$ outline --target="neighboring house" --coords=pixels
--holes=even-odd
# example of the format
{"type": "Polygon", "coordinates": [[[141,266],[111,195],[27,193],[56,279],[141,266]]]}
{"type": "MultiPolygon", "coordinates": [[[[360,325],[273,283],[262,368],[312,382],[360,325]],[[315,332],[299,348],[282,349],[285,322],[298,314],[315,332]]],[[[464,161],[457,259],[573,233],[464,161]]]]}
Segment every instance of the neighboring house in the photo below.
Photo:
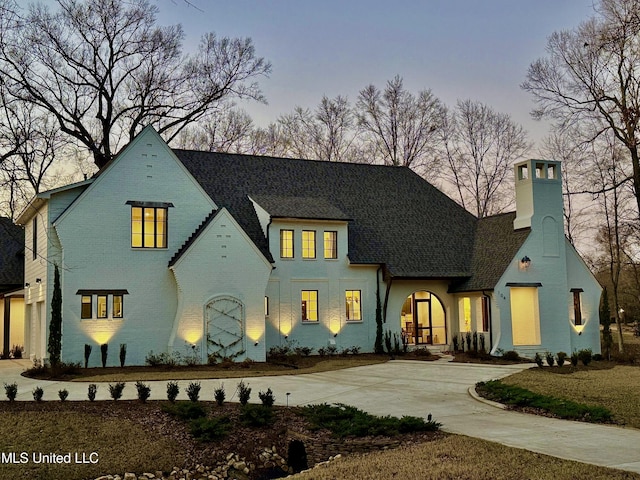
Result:
{"type": "Polygon", "coordinates": [[[12,350],[24,346],[24,290],[23,286],[24,280],[24,229],[14,225],[10,218],[0,217],[0,354],[3,358],[7,358],[12,350]]]}
{"type": "MultiPolygon", "coordinates": [[[[599,353],[598,306],[601,288],[563,234],[562,197],[559,162],[532,160],[515,165],[517,212],[479,220],[407,168],[262,157],[170,149],[152,128],[147,128],[94,178],[37,195],[18,219],[25,229],[27,255],[25,259],[27,347],[30,356],[45,357],[54,265],[60,265],[63,305],[63,361],[82,361],[85,343],[99,353],[98,345],[109,343],[108,365],[118,364],[118,345],[126,343],[128,364],[143,364],[148,353],[177,352],[206,361],[208,356],[263,361],[269,348],[286,344],[319,348],[335,345],[338,350],[354,346],[373,351],[378,303],[385,330],[413,344],[439,350],[451,349],[453,336],[476,331],[484,338],[487,351],[516,350],[526,355],[589,348],[599,353]]],[[[98,366],[100,354],[95,352],[89,363],[98,366]]]]}

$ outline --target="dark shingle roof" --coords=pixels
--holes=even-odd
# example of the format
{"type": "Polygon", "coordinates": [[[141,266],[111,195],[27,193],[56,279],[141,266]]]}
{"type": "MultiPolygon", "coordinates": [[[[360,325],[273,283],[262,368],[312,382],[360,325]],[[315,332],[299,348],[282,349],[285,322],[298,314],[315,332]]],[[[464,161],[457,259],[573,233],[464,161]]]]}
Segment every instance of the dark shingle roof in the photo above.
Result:
{"type": "Polygon", "coordinates": [[[489,290],[494,288],[512,260],[530,233],[530,228],[514,230],[512,225],[517,213],[511,212],[477,220],[472,262],[472,276],[464,281],[452,287],[451,291],[455,292],[489,290]]]}
{"type": "Polygon", "coordinates": [[[304,197],[276,195],[250,195],[251,199],[269,213],[272,218],[291,218],[306,219],[329,220],[352,220],[338,208],[331,204],[326,198],[320,197],[304,197]]]}
{"type": "Polygon", "coordinates": [[[320,199],[318,211],[332,207],[349,219],[349,258],[352,263],[385,264],[392,274],[401,277],[457,277],[470,275],[475,218],[452,200],[407,168],[278,158],[181,150],[174,150],[176,155],[219,207],[226,207],[266,257],[272,260],[266,240],[249,197],[254,198],[273,196],[320,199]]]}
{"type": "Polygon", "coordinates": [[[24,233],[23,229],[16,225],[8,218],[0,217],[0,292],[14,289],[23,285],[24,280],[24,233]]]}

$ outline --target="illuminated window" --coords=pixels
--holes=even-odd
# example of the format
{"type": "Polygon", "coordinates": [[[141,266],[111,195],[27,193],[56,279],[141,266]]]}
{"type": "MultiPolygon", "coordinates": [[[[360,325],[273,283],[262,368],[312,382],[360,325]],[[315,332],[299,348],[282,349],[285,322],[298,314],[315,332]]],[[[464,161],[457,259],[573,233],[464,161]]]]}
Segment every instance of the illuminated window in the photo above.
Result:
{"type": "Polygon", "coordinates": [[[280,258],[294,258],[294,240],[293,242],[294,230],[280,230],[280,258]]]}
{"type": "Polygon", "coordinates": [[[107,318],[107,295],[98,295],[97,298],[97,317],[100,318],[107,318]]]}
{"type": "Polygon", "coordinates": [[[84,319],[88,319],[92,318],[92,296],[88,295],[83,295],[81,298],[81,318],[84,319]]]}
{"type": "Polygon", "coordinates": [[[582,289],[578,288],[571,289],[573,296],[574,322],[574,325],[578,326],[583,324],[583,320],[582,316],[581,295],[582,289]]]}
{"type": "Polygon", "coordinates": [[[316,259],[316,232],[309,230],[303,230],[302,235],[302,257],[308,259],[316,259]]]}
{"type": "Polygon", "coordinates": [[[317,298],[318,294],[317,290],[303,290],[301,293],[301,304],[302,322],[318,322],[318,305],[317,298]]]}
{"type": "Polygon", "coordinates": [[[362,321],[361,308],[361,290],[346,290],[345,295],[346,317],[347,321],[362,321]]]}
{"type": "Polygon", "coordinates": [[[132,206],[131,217],[131,246],[135,248],[167,248],[167,213],[168,209],[165,207],[152,207],[132,206]]]}
{"type": "Polygon", "coordinates": [[[123,316],[123,295],[119,295],[115,294],[113,296],[113,318],[122,318],[123,316]]]}
{"type": "Polygon", "coordinates": [[[324,259],[337,259],[337,231],[324,231],[324,259]]]}
{"type": "Polygon", "coordinates": [[[535,287],[511,287],[510,292],[512,335],[513,345],[540,345],[540,325],[538,295],[538,289],[535,287]]]}

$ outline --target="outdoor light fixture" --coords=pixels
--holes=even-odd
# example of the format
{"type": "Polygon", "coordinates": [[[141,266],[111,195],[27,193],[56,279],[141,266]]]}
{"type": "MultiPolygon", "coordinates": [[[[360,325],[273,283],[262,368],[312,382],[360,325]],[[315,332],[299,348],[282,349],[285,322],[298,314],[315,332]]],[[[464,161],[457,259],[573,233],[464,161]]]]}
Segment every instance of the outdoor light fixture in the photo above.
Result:
{"type": "Polygon", "coordinates": [[[525,270],[529,268],[531,264],[531,259],[527,256],[526,255],[520,260],[520,264],[521,268],[525,269],[525,270]]]}
{"type": "Polygon", "coordinates": [[[258,346],[259,344],[259,343],[257,340],[254,344],[254,346],[258,346]]]}
{"type": "Polygon", "coordinates": [[[28,283],[25,283],[25,287],[28,288],[30,287],[30,283],[26,282],[28,283]]]}
{"type": "Polygon", "coordinates": [[[192,343],[191,346],[192,349],[195,349],[196,348],[196,344],[194,343],[192,343]]]}
{"type": "Polygon", "coordinates": [[[39,284],[43,281],[42,280],[41,278],[36,278],[36,283],[39,284]]]}
{"type": "Polygon", "coordinates": [[[284,338],[285,340],[288,339],[288,335],[284,335],[284,338]]]}
{"type": "Polygon", "coordinates": [[[334,336],[335,339],[338,335],[338,333],[336,333],[332,336],[334,336]]]}

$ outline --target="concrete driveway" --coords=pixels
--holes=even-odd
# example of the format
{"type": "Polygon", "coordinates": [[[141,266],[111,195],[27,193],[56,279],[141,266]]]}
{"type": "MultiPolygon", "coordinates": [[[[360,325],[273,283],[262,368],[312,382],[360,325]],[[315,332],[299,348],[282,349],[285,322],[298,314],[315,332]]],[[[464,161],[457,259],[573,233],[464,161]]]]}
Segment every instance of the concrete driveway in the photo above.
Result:
{"type": "MultiPolygon", "coordinates": [[[[252,388],[252,402],[257,402],[257,393],[271,387],[279,404],[300,405],[325,402],[350,404],[377,415],[412,415],[426,417],[430,412],[435,419],[443,424],[444,431],[480,438],[553,456],[640,473],[640,430],[559,420],[507,411],[477,400],[467,390],[477,382],[503,377],[528,367],[520,365],[499,366],[451,363],[443,359],[435,362],[397,361],[330,372],[293,376],[246,378],[245,382],[252,388]]],[[[18,374],[30,364],[24,361],[0,361],[0,382],[18,382],[18,400],[32,400],[32,389],[39,385],[45,390],[44,400],[57,400],[57,391],[65,387],[69,392],[69,400],[83,400],[87,398],[87,384],[78,382],[51,382],[26,379],[18,374]]],[[[203,380],[200,399],[213,400],[213,390],[223,382],[230,402],[236,400],[232,395],[240,378],[219,380],[203,380]]],[[[166,399],[166,381],[150,382],[152,399],[166,399]]],[[[136,399],[136,390],[134,384],[128,383],[122,398],[136,399]]],[[[109,399],[108,384],[99,384],[97,399],[109,399]]],[[[180,381],[181,391],[179,398],[186,398],[185,389],[190,381],[180,381]]]]}

